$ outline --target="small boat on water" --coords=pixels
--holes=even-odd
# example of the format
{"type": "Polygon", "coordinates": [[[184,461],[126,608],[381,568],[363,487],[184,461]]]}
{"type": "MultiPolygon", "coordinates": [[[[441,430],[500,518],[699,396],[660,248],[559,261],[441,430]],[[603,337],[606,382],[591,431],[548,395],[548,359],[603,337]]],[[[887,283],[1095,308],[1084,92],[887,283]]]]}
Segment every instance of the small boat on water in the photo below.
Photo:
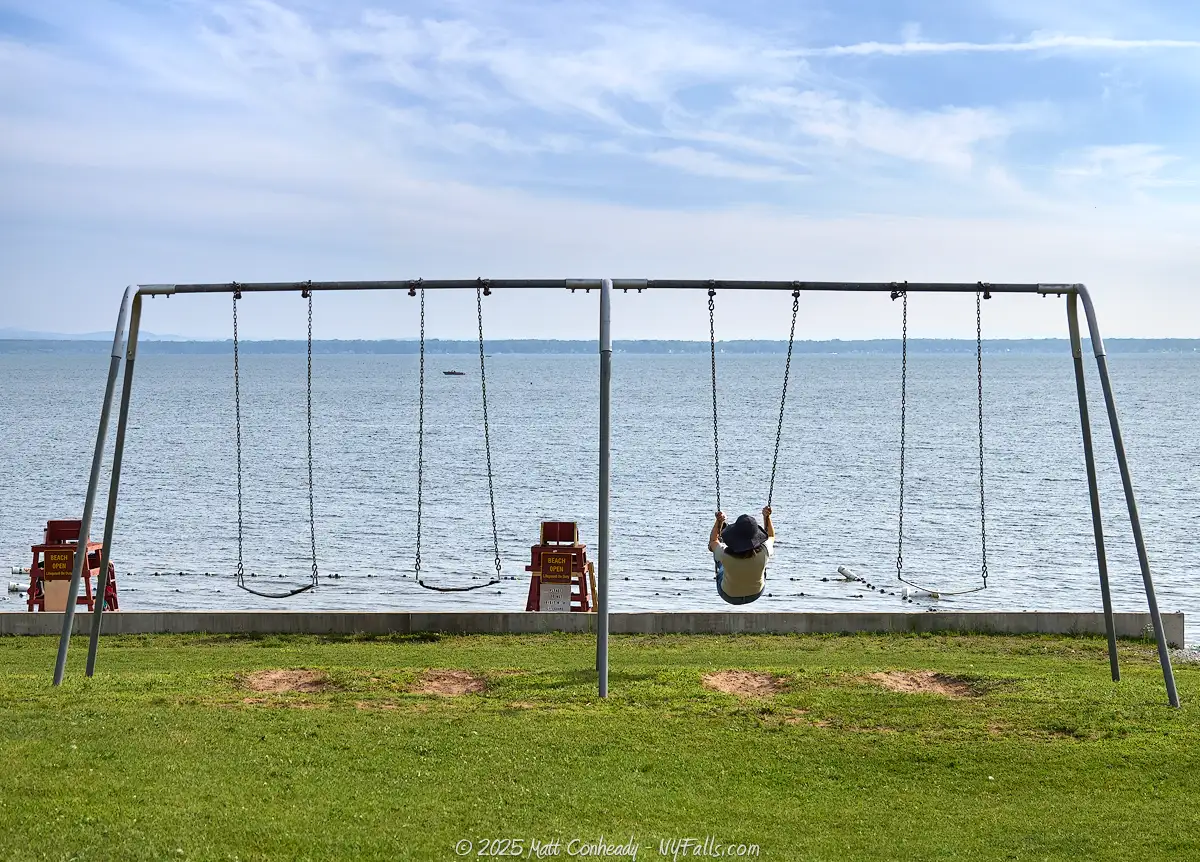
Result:
{"type": "Polygon", "coordinates": [[[447,376],[465,376],[465,372],[460,371],[456,370],[446,370],[441,373],[447,376]]]}

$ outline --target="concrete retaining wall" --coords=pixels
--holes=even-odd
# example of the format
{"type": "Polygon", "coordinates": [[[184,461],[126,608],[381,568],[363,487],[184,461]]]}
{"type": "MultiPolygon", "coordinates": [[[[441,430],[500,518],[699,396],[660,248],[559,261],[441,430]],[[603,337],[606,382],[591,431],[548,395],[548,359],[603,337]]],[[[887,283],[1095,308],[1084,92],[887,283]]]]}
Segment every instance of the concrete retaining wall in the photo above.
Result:
{"type": "MultiPolygon", "coordinates": [[[[453,634],[515,634],[595,631],[596,617],[591,614],[511,612],[450,612],[128,611],[104,615],[103,634],[183,634],[187,633],[250,634],[302,633],[307,634],[372,634],[434,632],[453,634]]],[[[924,632],[953,631],[1003,634],[1105,634],[1102,613],[1050,612],[869,612],[855,613],[821,612],[768,613],[712,612],[611,613],[610,622],[612,634],[669,634],[924,632]]],[[[58,635],[62,624],[62,613],[7,613],[0,613],[0,635],[58,635]]],[[[1118,637],[1137,638],[1151,631],[1149,613],[1118,613],[1114,615],[1118,637]]],[[[1178,648],[1184,644],[1184,617],[1181,612],[1161,615],[1169,642],[1178,648]]],[[[74,631],[79,635],[90,631],[90,614],[76,614],[74,631]]]]}

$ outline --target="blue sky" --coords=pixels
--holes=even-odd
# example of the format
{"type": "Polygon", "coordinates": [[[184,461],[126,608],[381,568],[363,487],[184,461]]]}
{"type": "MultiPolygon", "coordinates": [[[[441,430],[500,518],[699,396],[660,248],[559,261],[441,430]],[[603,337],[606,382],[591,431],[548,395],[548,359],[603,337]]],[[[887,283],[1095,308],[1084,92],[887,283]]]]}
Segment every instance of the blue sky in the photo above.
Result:
{"type": "MultiPolygon", "coordinates": [[[[1200,336],[1199,270],[1200,8],[1191,3],[1041,0],[670,3],[372,2],[321,0],[0,0],[0,326],[85,332],[107,326],[125,282],[448,277],[749,277],[845,280],[1082,281],[1091,284],[1109,335],[1200,336]]],[[[594,332],[594,305],[575,297],[500,296],[487,308],[492,335],[587,337],[594,332]]],[[[319,337],[412,336],[416,309],[398,296],[321,297],[319,337]]],[[[805,299],[802,338],[894,335],[897,309],[884,299],[826,295],[805,299]]],[[[705,337],[703,296],[647,295],[617,303],[618,337],[705,337]]],[[[181,298],[151,306],[147,329],[198,336],[227,336],[227,302],[181,298]]],[[[989,307],[989,335],[1061,335],[1062,309],[1017,297],[989,307]]],[[[723,303],[723,337],[781,337],[780,296],[753,296],[723,303]]],[[[972,336],[973,300],[923,299],[912,330],[918,335],[972,336]]],[[[245,311],[248,335],[285,338],[303,331],[299,300],[260,297],[245,311]]],[[[441,336],[470,335],[472,296],[432,298],[430,330],[441,336]]]]}

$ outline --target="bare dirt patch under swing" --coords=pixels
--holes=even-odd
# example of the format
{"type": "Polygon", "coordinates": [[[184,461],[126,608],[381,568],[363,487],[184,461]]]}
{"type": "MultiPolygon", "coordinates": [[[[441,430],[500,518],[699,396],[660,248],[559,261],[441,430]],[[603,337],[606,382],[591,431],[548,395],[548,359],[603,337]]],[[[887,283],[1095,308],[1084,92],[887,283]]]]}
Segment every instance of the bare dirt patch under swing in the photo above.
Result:
{"type": "Polygon", "coordinates": [[[463,670],[429,670],[424,673],[421,678],[411,689],[411,693],[441,696],[457,696],[482,693],[486,690],[486,681],[482,678],[463,670]]]}
{"type": "Polygon", "coordinates": [[[268,693],[302,692],[307,693],[326,691],[334,687],[324,672],[313,670],[291,670],[276,669],[258,671],[245,675],[242,679],[242,685],[255,692],[268,693]]]}
{"type": "Polygon", "coordinates": [[[705,688],[742,697],[769,697],[785,690],[785,682],[779,677],[766,673],[736,670],[726,670],[703,675],[702,682],[705,688]]]}
{"type": "Polygon", "coordinates": [[[978,697],[981,693],[977,686],[968,680],[931,671],[908,672],[904,671],[891,671],[867,674],[866,679],[891,691],[906,693],[930,693],[952,698],[978,697]]]}

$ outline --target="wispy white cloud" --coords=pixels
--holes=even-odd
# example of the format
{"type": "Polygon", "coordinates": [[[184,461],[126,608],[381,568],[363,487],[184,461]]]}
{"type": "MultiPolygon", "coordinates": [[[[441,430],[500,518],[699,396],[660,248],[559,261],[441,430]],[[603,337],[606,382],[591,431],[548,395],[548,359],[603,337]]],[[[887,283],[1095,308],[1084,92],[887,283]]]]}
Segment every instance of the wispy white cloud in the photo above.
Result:
{"type": "Polygon", "coordinates": [[[669,166],[695,175],[718,178],[745,180],[756,182],[794,182],[804,178],[801,174],[789,172],[780,166],[731,160],[712,152],[699,150],[691,147],[673,147],[649,152],[645,158],[652,163],[669,166]]]}
{"type": "Polygon", "coordinates": [[[853,101],[817,91],[800,91],[792,88],[748,89],[739,92],[745,110],[771,113],[785,119],[804,137],[838,148],[851,149],[959,170],[970,169],[975,162],[975,147],[983,141],[1002,139],[1012,131],[1015,121],[994,109],[950,108],[934,111],[903,111],[861,100],[853,101]]]}
{"type": "Polygon", "coordinates": [[[775,56],[805,58],[851,56],[901,56],[951,54],[1024,53],[1057,51],[1116,52],[1179,50],[1200,51],[1200,40],[1160,39],[1127,39],[1091,36],[1039,34],[1025,40],[1013,41],[979,42],[953,41],[941,42],[916,40],[897,42],[871,41],[851,44],[817,47],[790,48],[774,52],[775,56]]]}
{"type": "Polygon", "coordinates": [[[728,86],[730,82],[791,80],[796,75],[794,66],[765,56],[765,43],[747,33],[731,32],[686,14],[634,15],[628,19],[572,20],[569,11],[546,11],[559,24],[544,36],[478,25],[467,20],[420,19],[380,12],[366,12],[356,26],[335,31],[332,44],[354,59],[361,75],[373,76],[415,96],[465,102],[477,110],[496,111],[519,105],[556,115],[585,115],[627,132],[640,128],[626,108],[633,104],[665,110],[674,104],[680,90],[707,85],[728,86]]]}
{"type": "Polygon", "coordinates": [[[1181,162],[1181,158],[1166,151],[1162,146],[1150,144],[1129,144],[1089,147],[1077,154],[1060,169],[1060,174],[1067,179],[1117,181],[1136,189],[1160,188],[1188,184],[1184,179],[1165,175],[1167,169],[1181,162]]]}

